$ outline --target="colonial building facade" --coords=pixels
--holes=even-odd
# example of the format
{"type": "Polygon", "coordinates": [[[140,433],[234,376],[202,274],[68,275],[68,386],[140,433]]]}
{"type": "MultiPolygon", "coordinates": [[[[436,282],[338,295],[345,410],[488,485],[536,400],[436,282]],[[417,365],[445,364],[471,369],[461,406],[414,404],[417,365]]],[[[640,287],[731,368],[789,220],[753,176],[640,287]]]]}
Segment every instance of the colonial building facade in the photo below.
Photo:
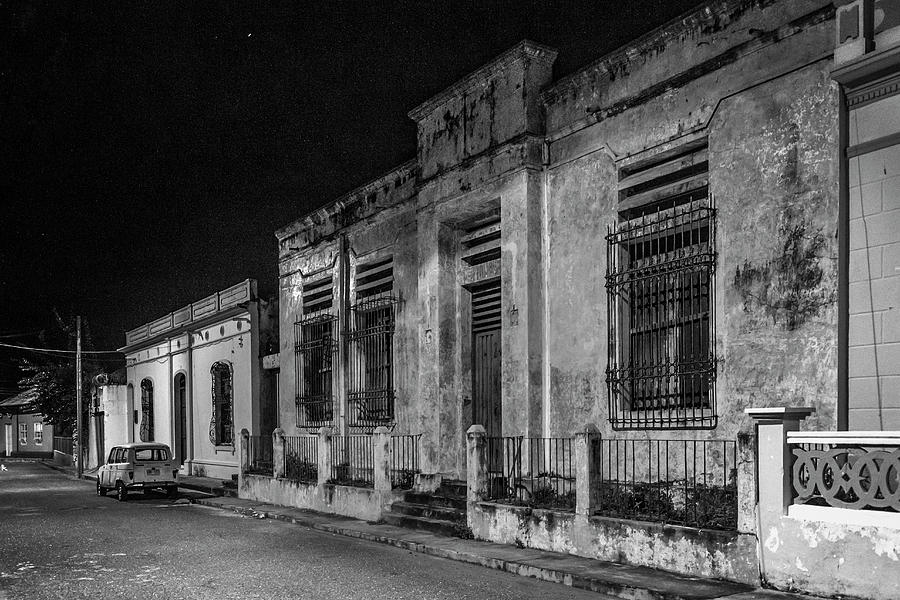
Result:
{"type": "MultiPolygon", "coordinates": [[[[129,424],[126,441],[156,441],[168,444],[186,474],[228,478],[239,470],[236,433],[245,428],[257,435],[269,436],[276,426],[274,377],[262,368],[264,350],[273,342],[275,305],[257,297],[255,280],[246,280],[125,333],[126,345],[120,350],[126,355],[127,373],[125,401],[129,424]]],[[[104,411],[121,412],[107,405],[104,411]]],[[[117,394],[111,399],[121,401],[117,394]]]]}
{"type": "MultiPolygon", "coordinates": [[[[555,49],[524,41],[409,112],[419,131],[416,158],[279,230],[280,326],[279,422],[289,437],[330,427],[339,434],[370,433],[382,425],[397,434],[421,434],[419,469],[439,479],[468,479],[467,522],[477,537],[741,581],[764,580],[777,587],[887,599],[900,591],[894,570],[900,535],[896,523],[897,462],[900,405],[900,1],[713,0],[561,80],[552,78],[555,49]],[[703,494],[718,489],[700,504],[734,507],[728,535],[709,545],[702,523],[675,535],[610,524],[628,498],[686,511],[689,479],[703,494]],[[501,505],[511,497],[536,507],[549,489],[559,511],[551,518],[501,505]]],[[[625,518],[671,522],[658,513],[625,518]]]]}

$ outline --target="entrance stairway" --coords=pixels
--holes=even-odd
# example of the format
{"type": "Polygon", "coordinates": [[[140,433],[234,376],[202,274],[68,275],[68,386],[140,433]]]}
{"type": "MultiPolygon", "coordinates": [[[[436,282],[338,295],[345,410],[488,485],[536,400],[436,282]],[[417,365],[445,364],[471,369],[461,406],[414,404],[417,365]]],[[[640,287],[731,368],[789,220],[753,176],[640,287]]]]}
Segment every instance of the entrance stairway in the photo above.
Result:
{"type": "Polygon", "coordinates": [[[388,524],[419,530],[450,537],[467,537],[466,514],[466,483],[458,480],[443,480],[441,485],[434,493],[409,491],[405,493],[403,501],[395,502],[391,507],[390,512],[383,515],[383,521],[388,524]]]}

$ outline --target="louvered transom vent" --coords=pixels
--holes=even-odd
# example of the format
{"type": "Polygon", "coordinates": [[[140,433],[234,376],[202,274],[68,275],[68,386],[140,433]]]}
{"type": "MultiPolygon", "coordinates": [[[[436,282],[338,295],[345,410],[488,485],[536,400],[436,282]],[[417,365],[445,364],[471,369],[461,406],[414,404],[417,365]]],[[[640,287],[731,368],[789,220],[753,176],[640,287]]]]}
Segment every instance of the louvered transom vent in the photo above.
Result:
{"type": "Polygon", "coordinates": [[[636,162],[620,170],[619,195],[619,210],[624,218],[629,219],[670,207],[706,197],[708,186],[708,155],[706,139],[704,139],[655,156],[651,159],[636,162]]]}
{"type": "Polygon", "coordinates": [[[500,282],[497,281],[472,289],[472,328],[474,333],[501,328],[501,299],[500,282]]]}
{"type": "Polygon", "coordinates": [[[316,280],[302,283],[302,292],[303,314],[308,315],[324,311],[327,312],[331,310],[333,306],[333,281],[330,274],[327,276],[316,280]]]}
{"type": "Polygon", "coordinates": [[[355,289],[357,303],[366,298],[384,295],[390,295],[393,289],[393,261],[392,256],[369,263],[358,265],[356,269],[356,284],[355,289]]]}
{"type": "Polygon", "coordinates": [[[501,234],[501,224],[498,216],[468,229],[464,235],[460,238],[461,250],[460,256],[462,261],[470,265],[476,265],[500,258],[501,248],[500,242],[501,234]]]}

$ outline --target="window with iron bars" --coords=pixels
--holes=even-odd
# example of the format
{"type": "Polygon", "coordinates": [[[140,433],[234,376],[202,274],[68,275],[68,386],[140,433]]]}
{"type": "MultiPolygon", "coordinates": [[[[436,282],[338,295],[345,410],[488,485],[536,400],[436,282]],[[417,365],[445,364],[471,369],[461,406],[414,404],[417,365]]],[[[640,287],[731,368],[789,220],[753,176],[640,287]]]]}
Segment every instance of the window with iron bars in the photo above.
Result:
{"type": "Polygon", "coordinates": [[[394,336],[397,299],[392,296],[393,284],[393,259],[389,258],[359,266],[356,272],[356,303],[350,309],[350,329],[347,333],[350,360],[348,402],[349,406],[348,425],[355,430],[370,431],[379,426],[391,426],[394,422],[393,336],[394,336]]]}
{"type": "Polygon", "coordinates": [[[333,313],[333,279],[329,276],[303,284],[303,318],[294,325],[295,346],[297,427],[316,431],[319,427],[332,425],[334,420],[334,398],[333,393],[334,359],[338,349],[337,336],[337,318],[333,313]]]}
{"type": "Polygon", "coordinates": [[[620,183],[620,222],[607,234],[608,254],[606,284],[608,297],[609,351],[607,374],[610,421],[614,429],[665,429],[712,428],[716,426],[715,384],[716,374],[714,301],[715,241],[715,207],[708,196],[706,144],[627,173],[620,183]]]}

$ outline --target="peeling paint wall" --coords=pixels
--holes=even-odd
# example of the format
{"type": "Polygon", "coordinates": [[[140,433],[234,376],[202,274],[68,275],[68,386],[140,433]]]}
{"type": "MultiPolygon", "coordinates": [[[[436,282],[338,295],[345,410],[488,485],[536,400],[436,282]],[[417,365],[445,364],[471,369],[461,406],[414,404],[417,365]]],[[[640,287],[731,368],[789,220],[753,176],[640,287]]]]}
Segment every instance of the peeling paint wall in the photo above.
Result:
{"type": "Polygon", "coordinates": [[[755,535],[695,529],[579,515],[481,502],[469,509],[469,524],[476,538],[501,543],[582,556],[605,561],[657,568],[691,576],[723,579],[755,585],[760,584],[756,553],[756,539],[755,535]]]}
{"type": "Polygon", "coordinates": [[[825,596],[864,598],[871,600],[894,600],[900,596],[900,529],[881,526],[859,526],[817,521],[810,521],[783,516],[761,531],[761,562],[764,578],[772,586],[785,590],[797,590],[825,596]]]}
{"type": "Polygon", "coordinates": [[[819,410],[810,428],[833,428],[837,394],[836,347],[838,164],[838,91],[829,74],[833,22],[828,2],[775,3],[721,2],[709,14],[692,17],[661,36],[657,45],[604,61],[546,90],[549,146],[547,221],[547,342],[549,435],[569,435],[588,419],[608,435],[606,373],[608,326],[605,286],[607,227],[617,221],[619,162],[676,147],[684,140],[706,135],[709,149],[709,191],[717,206],[716,342],[719,360],[717,389],[718,427],[710,432],[651,432],[652,437],[710,437],[732,439],[749,424],[742,411],[748,405],[812,404],[819,410]],[[659,83],[667,82],[665,89],[650,94],[659,83]],[[611,64],[621,64],[611,78],[611,64]]]}

